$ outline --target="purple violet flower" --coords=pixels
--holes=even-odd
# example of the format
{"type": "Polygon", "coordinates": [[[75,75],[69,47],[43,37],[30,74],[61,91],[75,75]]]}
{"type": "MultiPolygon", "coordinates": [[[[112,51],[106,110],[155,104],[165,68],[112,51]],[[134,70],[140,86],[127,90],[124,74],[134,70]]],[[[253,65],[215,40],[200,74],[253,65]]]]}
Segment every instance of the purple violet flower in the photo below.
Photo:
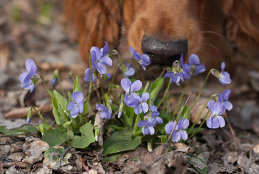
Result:
{"type": "Polygon", "coordinates": [[[136,93],[128,93],[127,95],[127,92],[124,98],[124,102],[127,106],[131,107],[135,107],[136,103],[138,103],[139,99],[139,95],[136,93]]]}
{"type": "Polygon", "coordinates": [[[118,55],[117,51],[114,50],[113,53],[114,56],[118,55]]]}
{"type": "Polygon", "coordinates": [[[25,72],[19,75],[19,80],[21,83],[21,87],[25,89],[29,89],[30,90],[30,94],[34,89],[35,85],[37,82],[39,78],[39,75],[37,73],[37,67],[35,63],[32,59],[27,59],[26,61],[26,65],[25,65],[27,72],[25,72]]]}
{"type": "Polygon", "coordinates": [[[154,117],[151,118],[155,120],[155,124],[162,124],[163,122],[162,118],[158,116],[154,117]]]}
{"type": "Polygon", "coordinates": [[[215,102],[214,100],[210,100],[208,104],[208,107],[210,111],[212,114],[212,115],[207,121],[207,127],[210,128],[219,128],[219,127],[221,128],[225,126],[225,121],[223,117],[221,116],[225,111],[225,109],[222,103],[220,102],[215,102]]]}
{"type": "Polygon", "coordinates": [[[184,69],[186,69],[189,73],[193,73],[190,75],[196,76],[201,73],[205,71],[206,69],[205,65],[200,63],[199,57],[195,54],[191,54],[189,57],[189,64],[185,64],[183,65],[184,69]]]}
{"type": "Polygon", "coordinates": [[[102,75],[102,77],[105,81],[109,81],[111,79],[112,75],[109,73],[102,75]]]}
{"type": "Polygon", "coordinates": [[[231,79],[229,73],[223,70],[225,70],[225,62],[222,62],[221,65],[221,72],[219,80],[222,85],[230,84],[231,83],[231,79]]]}
{"type": "MultiPolygon", "coordinates": [[[[84,81],[86,82],[90,82],[91,80],[91,73],[90,68],[88,68],[85,70],[85,74],[84,81]]],[[[93,71],[95,70],[92,68],[92,82],[95,83],[97,78],[93,71]]]]}
{"type": "Polygon", "coordinates": [[[30,124],[31,120],[31,118],[29,117],[27,117],[26,124],[30,124]]]}
{"type": "Polygon", "coordinates": [[[150,107],[151,113],[151,117],[155,119],[156,120],[156,124],[162,124],[163,122],[162,118],[160,117],[159,116],[160,113],[159,112],[157,109],[158,108],[154,105],[153,105],[151,106],[150,107]]]}
{"type": "Polygon", "coordinates": [[[183,129],[186,129],[189,125],[189,120],[184,118],[180,120],[176,126],[176,121],[172,122],[171,120],[170,122],[166,124],[165,129],[166,133],[170,135],[173,130],[174,129],[174,132],[172,134],[172,142],[177,142],[182,138],[183,140],[187,140],[188,139],[188,135],[186,131],[183,129]],[[174,128],[175,127],[175,130],[174,128]]]}
{"type": "Polygon", "coordinates": [[[132,92],[136,92],[139,91],[142,87],[142,82],[139,80],[137,80],[132,83],[130,80],[131,79],[125,78],[124,77],[121,81],[121,85],[124,90],[126,93],[127,94],[132,92]]]}
{"type": "Polygon", "coordinates": [[[154,117],[159,116],[159,111],[158,111],[156,106],[155,105],[151,105],[153,106],[150,106],[150,109],[152,113],[151,116],[154,117]]]}
{"type": "Polygon", "coordinates": [[[148,92],[144,92],[141,97],[135,93],[132,96],[132,97],[126,104],[131,107],[134,106],[134,110],[135,114],[139,114],[143,112],[146,113],[148,110],[148,104],[146,102],[149,98],[149,94],[148,92]]]}
{"type": "Polygon", "coordinates": [[[104,104],[96,104],[96,108],[99,112],[100,110],[100,117],[104,119],[111,119],[112,110],[111,110],[103,105],[104,104]]]}
{"type": "Polygon", "coordinates": [[[145,116],[146,120],[142,120],[138,122],[138,127],[142,127],[142,131],[143,135],[153,135],[155,132],[154,125],[155,127],[156,122],[153,118],[149,118],[149,119],[146,117],[145,116]]]}
{"type": "Polygon", "coordinates": [[[180,64],[176,62],[174,62],[173,66],[174,66],[172,71],[165,73],[164,78],[170,78],[170,83],[174,82],[175,83],[179,86],[181,84],[178,82],[183,81],[185,80],[183,79],[190,79],[189,70],[185,65],[184,67],[183,60],[183,54],[181,54],[180,60],[180,64]]]}
{"type": "Polygon", "coordinates": [[[221,95],[219,92],[218,97],[218,101],[222,103],[222,104],[226,110],[230,111],[233,107],[232,103],[229,101],[228,100],[231,93],[231,91],[232,90],[228,89],[224,91],[223,91],[221,95]]]}
{"type": "Polygon", "coordinates": [[[163,121],[161,117],[159,117],[159,111],[158,111],[156,106],[155,105],[151,105],[153,106],[150,106],[151,116],[156,122],[156,124],[162,124],[163,122],[163,121]]]}
{"type": "Polygon", "coordinates": [[[104,47],[100,49],[97,47],[92,47],[90,51],[91,55],[91,59],[93,67],[94,68],[96,68],[99,73],[102,74],[106,74],[107,70],[105,65],[112,66],[112,61],[108,56],[109,47],[107,43],[108,42],[105,42],[105,46],[104,47]]]}
{"type": "Polygon", "coordinates": [[[127,64],[126,71],[125,70],[124,74],[127,78],[134,75],[135,73],[135,69],[131,66],[132,65],[127,63],[126,66],[127,64]]]}
{"type": "Polygon", "coordinates": [[[131,53],[134,57],[139,63],[142,67],[144,71],[145,69],[146,71],[146,66],[150,65],[151,64],[150,57],[148,55],[144,54],[140,55],[141,54],[137,52],[134,48],[130,46],[130,49],[129,49],[131,53]]]}
{"type": "Polygon", "coordinates": [[[74,92],[72,95],[72,99],[73,101],[68,104],[67,110],[70,110],[70,114],[72,118],[76,118],[79,113],[83,113],[84,105],[84,101],[83,103],[84,98],[82,92],[80,91],[76,91],[78,92],[74,92]]]}
{"type": "Polygon", "coordinates": [[[51,84],[54,85],[56,82],[56,78],[54,76],[51,80],[51,84]]]}

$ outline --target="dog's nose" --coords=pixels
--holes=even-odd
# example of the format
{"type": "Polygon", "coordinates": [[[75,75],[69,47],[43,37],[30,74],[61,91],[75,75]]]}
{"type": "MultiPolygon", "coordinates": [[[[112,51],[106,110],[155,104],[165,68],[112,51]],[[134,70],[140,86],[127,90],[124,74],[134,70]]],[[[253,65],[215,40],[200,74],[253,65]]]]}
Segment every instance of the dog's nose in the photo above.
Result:
{"type": "Polygon", "coordinates": [[[143,36],[142,40],[141,47],[143,53],[149,55],[151,59],[153,65],[167,66],[171,66],[174,61],[180,59],[180,55],[183,54],[184,57],[187,53],[188,46],[187,39],[169,40],[161,40],[153,37],[147,36],[143,36]]]}

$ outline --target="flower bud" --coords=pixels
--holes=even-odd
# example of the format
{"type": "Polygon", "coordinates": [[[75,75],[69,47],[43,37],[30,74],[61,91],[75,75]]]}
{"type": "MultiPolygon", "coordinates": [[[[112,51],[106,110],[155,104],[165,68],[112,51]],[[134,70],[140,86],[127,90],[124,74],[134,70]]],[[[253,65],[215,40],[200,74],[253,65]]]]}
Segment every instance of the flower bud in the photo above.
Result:
{"type": "Polygon", "coordinates": [[[51,80],[51,84],[54,85],[56,82],[56,78],[53,77],[51,80]]]}
{"type": "Polygon", "coordinates": [[[31,118],[33,117],[33,113],[32,108],[31,106],[28,112],[27,117],[26,124],[30,124],[31,118]]]}
{"type": "Polygon", "coordinates": [[[57,70],[55,70],[53,74],[52,81],[51,79],[51,84],[54,85],[59,77],[59,71],[57,70]]]}
{"type": "Polygon", "coordinates": [[[221,75],[221,74],[218,70],[214,69],[212,69],[211,72],[211,74],[215,76],[216,78],[220,79],[221,75]]]}
{"type": "Polygon", "coordinates": [[[152,152],[153,151],[152,146],[152,145],[149,141],[147,147],[147,148],[149,152],[152,152]]]}
{"type": "Polygon", "coordinates": [[[70,71],[68,75],[70,81],[73,81],[73,76],[74,76],[72,71],[70,71]]]}
{"type": "Polygon", "coordinates": [[[124,95],[122,95],[121,98],[121,102],[119,108],[118,118],[120,118],[122,113],[123,107],[124,101],[123,103],[124,99],[124,95]]]}

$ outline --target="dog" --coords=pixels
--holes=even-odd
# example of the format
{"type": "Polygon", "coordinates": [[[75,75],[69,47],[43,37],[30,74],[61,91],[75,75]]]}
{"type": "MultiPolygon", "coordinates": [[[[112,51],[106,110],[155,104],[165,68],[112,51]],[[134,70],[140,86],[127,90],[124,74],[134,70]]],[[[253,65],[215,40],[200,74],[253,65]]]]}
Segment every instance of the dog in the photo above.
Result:
{"type": "Polygon", "coordinates": [[[128,51],[128,46],[132,46],[137,52],[148,54],[152,60],[152,65],[160,67],[166,66],[170,66],[174,60],[179,59],[181,53],[183,53],[186,62],[188,56],[193,53],[198,55],[207,68],[214,67],[218,67],[223,60],[231,68],[235,67],[235,55],[239,52],[245,52],[251,44],[258,48],[259,42],[259,0],[123,0],[67,0],[65,9],[68,17],[75,27],[77,31],[81,56],[87,66],[88,65],[90,48],[93,46],[103,47],[105,40],[114,47],[118,47],[119,43],[123,45],[128,51]]]}

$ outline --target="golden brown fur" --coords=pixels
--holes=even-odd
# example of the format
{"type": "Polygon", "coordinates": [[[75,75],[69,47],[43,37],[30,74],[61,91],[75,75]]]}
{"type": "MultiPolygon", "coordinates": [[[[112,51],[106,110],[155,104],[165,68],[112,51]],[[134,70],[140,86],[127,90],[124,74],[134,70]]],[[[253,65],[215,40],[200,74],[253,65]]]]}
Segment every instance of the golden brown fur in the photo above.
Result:
{"type": "Polygon", "coordinates": [[[224,59],[229,65],[233,63],[233,56],[237,50],[243,50],[250,44],[259,45],[259,0],[124,0],[123,6],[119,0],[67,0],[66,5],[66,12],[74,23],[78,32],[79,44],[81,55],[85,63],[88,63],[89,50],[91,46],[97,46],[102,47],[105,41],[112,45],[118,44],[121,33],[121,26],[125,27],[125,32],[128,44],[134,47],[137,51],[141,52],[141,42],[143,35],[149,35],[161,38],[170,38],[174,39],[183,37],[188,39],[188,54],[197,53],[204,63],[208,66],[217,66],[224,59]]]}

